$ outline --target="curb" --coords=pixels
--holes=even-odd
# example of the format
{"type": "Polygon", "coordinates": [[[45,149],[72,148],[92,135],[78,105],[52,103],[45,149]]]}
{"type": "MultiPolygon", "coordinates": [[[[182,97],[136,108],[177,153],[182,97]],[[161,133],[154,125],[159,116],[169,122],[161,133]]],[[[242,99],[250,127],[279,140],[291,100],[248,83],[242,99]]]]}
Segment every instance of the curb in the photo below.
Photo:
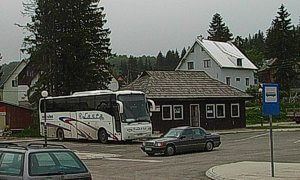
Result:
{"type": "MultiPolygon", "coordinates": [[[[268,129],[254,129],[252,130],[236,131],[222,132],[214,131],[216,132],[212,132],[210,133],[215,133],[220,135],[229,134],[245,133],[258,132],[267,132],[270,130],[268,129]]],[[[283,129],[272,129],[274,133],[275,132],[285,132],[292,131],[290,132],[296,131],[300,131],[300,128],[287,128],[283,129]]]]}
{"type": "MultiPolygon", "coordinates": [[[[3,141],[2,139],[2,142],[12,143],[16,143],[29,142],[41,141],[45,140],[42,138],[38,138],[40,139],[30,139],[16,140],[5,140],[3,141]]],[[[50,140],[52,139],[47,139],[50,140]]]]}
{"type": "Polygon", "coordinates": [[[210,169],[206,171],[205,175],[209,178],[215,180],[227,180],[227,178],[224,178],[219,175],[218,176],[215,172],[214,174],[214,167],[210,168],[210,169]]]}

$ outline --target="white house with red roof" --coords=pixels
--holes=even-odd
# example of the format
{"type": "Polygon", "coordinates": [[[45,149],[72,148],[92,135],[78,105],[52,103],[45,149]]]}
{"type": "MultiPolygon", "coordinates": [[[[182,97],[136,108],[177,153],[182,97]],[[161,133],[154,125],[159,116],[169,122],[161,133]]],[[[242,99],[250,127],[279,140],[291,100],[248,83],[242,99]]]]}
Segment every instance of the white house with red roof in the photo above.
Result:
{"type": "Polygon", "coordinates": [[[200,35],[196,40],[193,45],[188,51],[182,59],[175,70],[180,71],[203,71],[213,78],[229,85],[245,92],[250,86],[255,84],[255,79],[254,74],[257,68],[237,47],[230,42],[220,42],[203,39],[200,35]]]}

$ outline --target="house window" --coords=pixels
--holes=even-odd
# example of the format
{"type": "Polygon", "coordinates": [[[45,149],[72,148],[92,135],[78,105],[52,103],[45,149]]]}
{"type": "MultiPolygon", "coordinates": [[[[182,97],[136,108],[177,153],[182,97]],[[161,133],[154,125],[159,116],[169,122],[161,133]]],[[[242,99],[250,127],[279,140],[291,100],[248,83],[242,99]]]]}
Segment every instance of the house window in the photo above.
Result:
{"type": "Polygon", "coordinates": [[[242,66],[242,60],[243,59],[239,58],[237,60],[237,66],[242,66]]]}
{"type": "Polygon", "coordinates": [[[246,86],[249,86],[250,82],[249,84],[249,78],[245,78],[246,84],[246,86]]]}
{"type": "Polygon", "coordinates": [[[206,116],[208,119],[211,118],[215,118],[215,105],[213,104],[207,104],[206,107],[206,116]]]}
{"type": "Polygon", "coordinates": [[[17,87],[18,85],[17,80],[12,80],[12,87],[17,87]]]}
{"type": "Polygon", "coordinates": [[[231,85],[231,81],[230,77],[226,77],[226,83],[227,85],[231,85]]]}
{"type": "Polygon", "coordinates": [[[194,69],[194,62],[189,62],[187,63],[188,65],[188,70],[194,69]]]}
{"type": "Polygon", "coordinates": [[[201,51],[205,51],[203,47],[201,47],[201,51]]]}
{"type": "Polygon", "coordinates": [[[240,82],[240,78],[236,78],[236,81],[239,82],[240,82]]]}
{"type": "Polygon", "coordinates": [[[173,108],[174,116],[174,120],[183,120],[183,105],[174,105],[173,108]]]}
{"type": "Polygon", "coordinates": [[[204,68],[208,68],[211,67],[211,61],[209,60],[204,60],[204,68]]]}
{"type": "Polygon", "coordinates": [[[239,104],[231,104],[231,117],[239,117],[240,116],[239,111],[239,104]]]}
{"type": "Polygon", "coordinates": [[[162,105],[162,120],[172,120],[172,106],[170,105],[162,105]]]}
{"type": "Polygon", "coordinates": [[[225,104],[217,104],[216,107],[216,117],[219,118],[225,118],[225,104]]]}

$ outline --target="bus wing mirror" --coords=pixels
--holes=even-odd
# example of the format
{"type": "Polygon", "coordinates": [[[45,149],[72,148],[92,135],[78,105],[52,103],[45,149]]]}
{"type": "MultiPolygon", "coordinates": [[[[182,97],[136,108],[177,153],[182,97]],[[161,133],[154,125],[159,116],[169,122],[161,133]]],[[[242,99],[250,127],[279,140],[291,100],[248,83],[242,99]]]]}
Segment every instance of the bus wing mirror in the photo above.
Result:
{"type": "Polygon", "coordinates": [[[122,102],[120,101],[116,101],[119,106],[119,113],[122,114],[123,114],[124,110],[124,107],[122,102]]]}
{"type": "Polygon", "coordinates": [[[150,108],[150,112],[155,111],[155,102],[153,100],[149,99],[146,100],[151,104],[150,108]]]}

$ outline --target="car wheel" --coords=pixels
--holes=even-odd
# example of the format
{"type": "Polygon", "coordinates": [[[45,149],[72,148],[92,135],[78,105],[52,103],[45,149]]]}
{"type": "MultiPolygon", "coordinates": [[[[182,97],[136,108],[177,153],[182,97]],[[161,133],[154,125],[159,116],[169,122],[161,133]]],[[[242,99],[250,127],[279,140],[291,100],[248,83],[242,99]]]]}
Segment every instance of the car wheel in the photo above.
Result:
{"type": "Polygon", "coordinates": [[[210,141],[206,143],[205,148],[206,151],[212,151],[213,149],[213,143],[210,141]]]}
{"type": "Polygon", "coordinates": [[[148,156],[154,156],[154,153],[147,153],[148,156]]]}
{"type": "Polygon", "coordinates": [[[171,156],[175,154],[175,147],[172,145],[168,145],[166,148],[165,153],[166,155],[171,156]]]}
{"type": "Polygon", "coordinates": [[[64,133],[62,129],[60,127],[57,131],[57,138],[59,141],[63,141],[64,139],[64,133]]]}
{"type": "Polygon", "coordinates": [[[99,142],[104,144],[107,143],[108,139],[108,135],[106,131],[103,129],[101,129],[98,133],[98,140],[99,142]]]}

